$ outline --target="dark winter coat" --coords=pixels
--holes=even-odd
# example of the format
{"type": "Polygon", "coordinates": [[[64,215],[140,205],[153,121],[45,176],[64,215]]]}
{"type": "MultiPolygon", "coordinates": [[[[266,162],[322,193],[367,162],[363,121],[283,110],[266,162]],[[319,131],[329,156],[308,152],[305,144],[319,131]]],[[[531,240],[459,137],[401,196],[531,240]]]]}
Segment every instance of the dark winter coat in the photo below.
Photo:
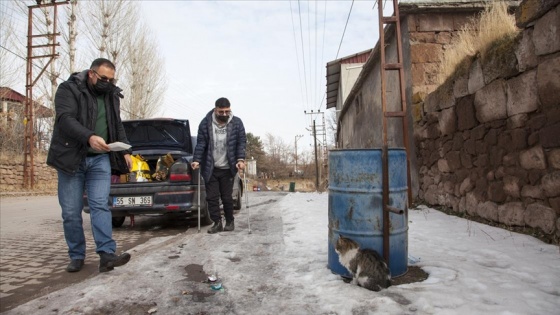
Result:
{"type": "MultiPolygon", "coordinates": [[[[87,86],[88,70],[84,70],[80,73],[73,73],[68,80],[59,85],[55,98],[55,109],[56,115],[51,142],[47,158],[47,164],[69,175],[74,175],[79,168],[80,164],[87,155],[89,146],[88,140],[94,133],[97,116],[97,100],[91,93],[87,86]]],[[[107,143],[119,141],[126,143],[128,142],[120,116],[120,100],[123,96],[120,88],[115,87],[113,91],[105,95],[105,103],[107,116],[108,136],[107,143]]],[[[128,173],[128,168],[123,155],[128,152],[110,152],[112,168],[123,173],[128,173]]]]}
{"type": "MultiPolygon", "coordinates": [[[[200,163],[201,174],[205,181],[208,182],[212,174],[214,168],[213,149],[213,114],[214,110],[211,110],[201,122],[199,126],[196,145],[192,161],[200,163]]],[[[238,160],[244,160],[246,152],[246,144],[247,140],[244,125],[240,118],[233,116],[227,125],[227,158],[230,169],[234,176],[237,172],[236,164],[238,160]]]]}

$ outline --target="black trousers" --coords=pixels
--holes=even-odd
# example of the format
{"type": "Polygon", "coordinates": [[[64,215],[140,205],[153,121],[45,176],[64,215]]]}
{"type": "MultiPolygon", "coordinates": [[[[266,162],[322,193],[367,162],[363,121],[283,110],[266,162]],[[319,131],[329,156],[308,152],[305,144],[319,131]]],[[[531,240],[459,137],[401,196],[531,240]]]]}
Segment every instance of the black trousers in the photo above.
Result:
{"type": "Polygon", "coordinates": [[[233,199],[232,195],[233,191],[233,176],[230,169],[220,169],[214,168],[211,178],[206,184],[206,198],[211,219],[215,222],[221,221],[221,214],[219,204],[220,197],[222,201],[226,222],[230,222],[234,220],[233,213],[233,199]]]}

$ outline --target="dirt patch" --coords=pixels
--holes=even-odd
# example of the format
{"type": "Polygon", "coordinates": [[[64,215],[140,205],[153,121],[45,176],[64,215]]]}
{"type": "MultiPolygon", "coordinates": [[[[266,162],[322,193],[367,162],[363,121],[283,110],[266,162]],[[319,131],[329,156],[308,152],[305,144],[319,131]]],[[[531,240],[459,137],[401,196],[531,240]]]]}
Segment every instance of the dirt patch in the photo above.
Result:
{"type": "Polygon", "coordinates": [[[421,282],[427,279],[429,275],[428,273],[427,273],[419,267],[417,266],[409,266],[407,271],[404,275],[394,278],[392,278],[392,285],[398,285],[412,283],[421,282]]]}

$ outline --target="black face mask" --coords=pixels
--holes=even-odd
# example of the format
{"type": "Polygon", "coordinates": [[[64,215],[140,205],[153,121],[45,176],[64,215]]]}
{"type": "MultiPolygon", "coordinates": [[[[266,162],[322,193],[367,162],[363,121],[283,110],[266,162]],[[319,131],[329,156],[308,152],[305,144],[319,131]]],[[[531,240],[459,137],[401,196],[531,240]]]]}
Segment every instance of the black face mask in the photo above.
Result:
{"type": "Polygon", "coordinates": [[[218,115],[216,116],[218,121],[225,123],[228,122],[229,118],[229,116],[228,115],[222,116],[223,115],[218,115]]]}
{"type": "Polygon", "coordinates": [[[112,90],[113,88],[113,84],[109,83],[111,82],[101,80],[97,80],[96,84],[92,86],[93,91],[97,94],[100,95],[106,94],[112,90]]]}

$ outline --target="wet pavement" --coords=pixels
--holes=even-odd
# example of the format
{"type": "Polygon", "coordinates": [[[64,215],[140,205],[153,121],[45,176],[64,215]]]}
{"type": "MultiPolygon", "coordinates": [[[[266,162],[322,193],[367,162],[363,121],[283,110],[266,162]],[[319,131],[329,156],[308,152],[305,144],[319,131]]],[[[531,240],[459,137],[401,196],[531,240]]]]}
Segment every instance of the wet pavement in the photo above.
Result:
{"type": "MultiPolygon", "coordinates": [[[[69,262],[66,244],[64,238],[57,197],[1,197],[1,209],[2,213],[0,241],[0,313],[36,298],[99,274],[98,269],[99,258],[95,251],[95,246],[92,236],[89,215],[83,214],[85,232],[87,244],[85,267],[79,273],[69,273],[64,270],[69,262]]],[[[187,231],[191,225],[196,231],[196,222],[181,219],[157,216],[158,217],[137,216],[133,228],[128,217],[122,227],[113,229],[113,237],[117,243],[117,249],[119,253],[130,249],[154,237],[177,235],[187,231]]]]}

